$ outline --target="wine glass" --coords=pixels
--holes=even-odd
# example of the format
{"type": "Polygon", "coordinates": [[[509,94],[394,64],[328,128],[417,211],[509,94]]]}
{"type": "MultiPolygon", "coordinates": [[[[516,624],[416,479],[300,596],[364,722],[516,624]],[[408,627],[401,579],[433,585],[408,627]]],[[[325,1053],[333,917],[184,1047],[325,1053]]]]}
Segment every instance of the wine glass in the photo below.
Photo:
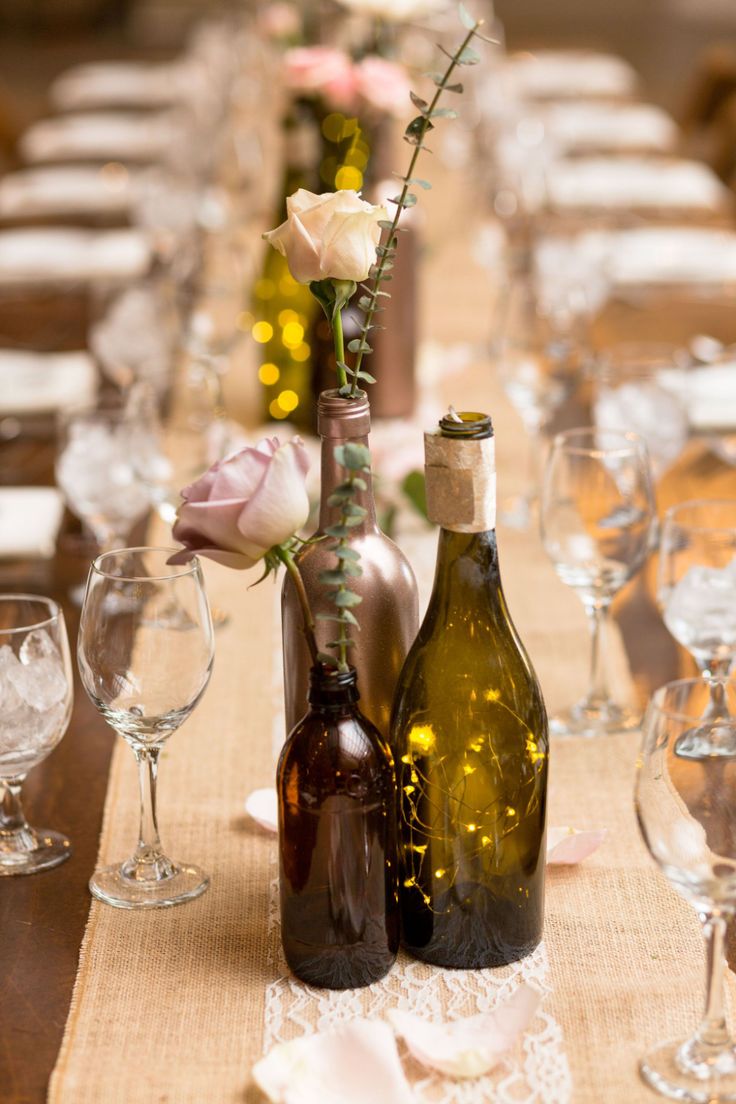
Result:
{"type": "Polygon", "coordinates": [[[526,491],[503,507],[501,517],[505,523],[518,528],[527,528],[539,493],[539,473],[542,435],[556,412],[574,390],[580,378],[582,368],[581,349],[569,333],[558,331],[551,316],[541,312],[531,281],[519,279],[511,282],[505,295],[501,336],[497,344],[496,357],[497,370],[505,391],[521,418],[529,438],[529,466],[526,491]]]}
{"type": "Polygon", "coordinates": [[[704,676],[709,679],[710,697],[702,725],[690,732],[690,752],[701,753],[700,743],[711,739],[713,724],[720,721],[731,722],[720,680],[727,676],[736,654],[736,500],[694,500],[672,507],[665,516],[661,535],[658,581],[658,599],[667,628],[677,641],[691,653],[704,676]]]}
{"type": "Polygon", "coordinates": [[[673,345],[655,342],[622,342],[606,347],[599,356],[595,368],[595,391],[593,411],[595,425],[601,429],[637,432],[645,439],[655,480],[679,457],[687,441],[689,430],[687,411],[681,395],[689,361],[688,352],[673,345]]]}
{"type": "Polygon", "coordinates": [[[78,661],[83,687],[105,719],[130,745],[138,762],[141,804],[139,840],[134,856],[120,864],[97,869],[89,882],[93,896],[120,908],[162,907],[177,904],[200,895],[209,886],[209,878],[197,866],[173,862],[162,850],[156,817],[156,782],[159,754],[168,737],[187,719],[204,692],[210,677],[214,654],[213,631],[201,568],[196,558],[182,567],[168,564],[174,548],[129,548],[102,554],[91,565],[82,611],[78,641],[78,661]],[[133,586],[138,598],[133,608],[115,600],[133,586]]]}
{"type": "MultiPolygon", "coordinates": [[[[673,1099],[703,1104],[736,1101],[736,1047],[726,1025],[723,1000],[723,980],[726,928],[736,909],[736,722],[715,723],[712,738],[699,755],[681,755],[681,742],[694,725],[700,725],[709,695],[706,679],[698,678],[669,683],[656,691],[646,711],[637,770],[635,800],[640,829],[650,853],[673,887],[693,905],[701,922],[707,946],[708,971],[704,1019],[692,1037],[684,1041],[668,1042],[653,1048],[640,1062],[640,1075],[654,1090],[673,1099]]],[[[736,683],[721,682],[724,699],[736,708],[736,683]]]]}
{"type": "Polygon", "coordinates": [[[60,741],[69,723],[73,699],[72,670],[63,613],[56,603],[49,598],[22,594],[0,596],[0,875],[29,874],[55,866],[69,857],[72,845],[66,836],[48,829],[33,829],[26,821],[20,798],[21,787],[27,772],[47,757],[60,741]]]}
{"type": "Polygon", "coordinates": [[[547,464],[542,494],[541,523],[543,544],[561,580],[575,589],[583,603],[590,622],[592,647],[589,689],[585,697],[564,713],[550,720],[550,730],[558,734],[592,736],[634,728],[639,719],[610,698],[605,665],[605,635],[612,598],[643,565],[652,544],[655,525],[655,504],[646,445],[637,434],[583,428],[566,431],[555,436],[547,464]]]}

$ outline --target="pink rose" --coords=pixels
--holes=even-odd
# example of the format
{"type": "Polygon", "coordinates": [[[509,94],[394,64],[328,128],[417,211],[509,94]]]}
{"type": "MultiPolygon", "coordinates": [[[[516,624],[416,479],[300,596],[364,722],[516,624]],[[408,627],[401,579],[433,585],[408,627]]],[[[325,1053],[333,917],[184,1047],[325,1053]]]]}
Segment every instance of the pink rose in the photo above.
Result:
{"type": "Polygon", "coordinates": [[[378,56],[371,55],[363,58],[355,67],[355,76],[358,94],[367,105],[382,113],[399,115],[409,110],[411,87],[404,70],[398,65],[378,56]]]}
{"type": "Polygon", "coordinates": [[[185,563],[195,554],[206,556],[227,566],[242,570],[252,567],[273,547],[292,537],[306,522],[309,510],[305,479],[310,463],[302,441],[297,437],[281,446],[277,438],[265,438],[254,447],[247,447],[211,467],[202,477],[182,491],[183,500],[172,535],[186,547],[170,558],[170,563],[185,563]]]}
{"type": "Polygon", "coordinates": [[[334,48],[322,46],[292,48],[284,54],[285,73],[287,86],[295,91],[303,93],[317,93],[325,98],[332,106],[346,110],[353,110],[356,98],[356,74],[351,60],[347,54],[334,48]]]}

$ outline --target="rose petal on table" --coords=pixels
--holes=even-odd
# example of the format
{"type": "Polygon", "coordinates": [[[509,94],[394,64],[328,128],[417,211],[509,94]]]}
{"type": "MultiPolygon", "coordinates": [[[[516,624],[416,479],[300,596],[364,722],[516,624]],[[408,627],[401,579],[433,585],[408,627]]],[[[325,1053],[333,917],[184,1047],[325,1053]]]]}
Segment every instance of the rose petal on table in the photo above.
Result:
{"type": "Polygon", "coordinates": [[[253,791],[247,798],[245,802],[245,810],[251,818],[267,831],[274,832],[278,831],[278,804],[276,790],[272,788],[264,788],[253,791]]]}
{"type": "Polygon", "coordinates": [[[494,1068],[532,1020],[543,997],[537,989],[523,983],[515,991],[510,998],[491,1012],[443,1023],[431,1021],[406,1011],[394,1009],[388,1011],[387,1017],[397,1033],[402,1036],[411,1054],[424,1065],[456,1078],[477,1078],[494,1068]]]}
{"type": "Polygon", "coordinates": [[[401,1066],[394,1034],[387,1023],[376,1020],[357,1019],[331,1030],[306,1036],[274,1046],[253,1068],[253,1079],[273,1104],[363,1104],[412,1104],[414,1096],[401,1066]]]}
{"type": "Polygon", "coordinates": [[[607,829],[591,830],[580,830],[566,826],[565,827],[549,828],[547,834],[547,863],[553,865],[574,865],[584,860],[600,846],[607,834],[607,829]]]}

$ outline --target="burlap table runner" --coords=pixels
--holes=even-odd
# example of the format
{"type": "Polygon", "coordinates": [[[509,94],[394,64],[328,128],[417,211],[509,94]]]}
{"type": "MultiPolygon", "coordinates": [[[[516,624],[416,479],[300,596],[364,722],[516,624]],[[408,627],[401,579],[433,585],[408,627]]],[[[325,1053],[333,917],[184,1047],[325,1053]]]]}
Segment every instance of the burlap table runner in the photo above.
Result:
{"type": "MultiPolygon", "coordinates": [[[[248,591],[249,577],[206,564],[210,600],[230,613],[230,624],[218,631],[215,672],[205,698],[182,730],[173,736],[161,762],[160,823],[169,854],[201,864],[212,876],[211,890],[200,899],[172,911],[123,912],[92,902],[69,1018],[48,1098],[54,1104],[239,1104],[260,1099],[249,1074],[285,1005],[277,1003],[290,984],[279,979],[270,890],[274,841],[244,819],[243,801],[250,789],[273,783],[273,745],[280,741],[277,596],[270,582],[248,591]]],[[[535,1100],[613,1104],[654,1099],[637,1078],[635,1060],[651,1042],[685,1033],[697,1022],[703,990],[703,946],[694,912],[676,896],[646,857],[634,822],[632,791],[636,735],[594,742],[560,741],[553,748],[550,824],[608,828],[609,836],[599,851],[580,867],[549,871],[543,968],[550,991],[543,1005],[552,1028],[555,1071],[548,1089],[538,1088],[535,1100]]],[[[500,557],[509,606],[538,671],[550,710],[571,702],[585,687],[588,645],[583,610],[573,593],[559,582],[534,535],[500,531],[500,557]]],[[[489,325],[489,292],[481,275],[469,267],[473,195],[435,164],[439,185],[430,196],[435,244],[424,292],[425,333],[440,340],[482,343],[489,325]],[[450,213],[467,214],[448,225],[450,213]]],[[[459,407],[492,411],[498,437],[499,490],[502,497],[519,479],[525,445],[518,422],[480,354],[462,372],[440,383],[437,413],[449,398],[459,407]]],[[[112,764],[100,849],[100,862],[119,860],[131,850],[137,826],[137,787],[132,753],[119,741],[112,764]]],[[[414,531],[405,546],[418,569],[425,598],[434,552],[434,537],[414,531]]],[[[319,1006],[305,990],[291,1034],[318,1024],[319,1006]]],[[[619,645],[615,656],[619,691],[627,679],[619,645]]],[[[467,1088],[462,1100],[484,1102],[489,1095],[467,1088]]],[[[163,527],[155,527],[151,541],[167,540],[163,527]]],[[[467,974],[468,991],[482,982],[467,974]]]]}

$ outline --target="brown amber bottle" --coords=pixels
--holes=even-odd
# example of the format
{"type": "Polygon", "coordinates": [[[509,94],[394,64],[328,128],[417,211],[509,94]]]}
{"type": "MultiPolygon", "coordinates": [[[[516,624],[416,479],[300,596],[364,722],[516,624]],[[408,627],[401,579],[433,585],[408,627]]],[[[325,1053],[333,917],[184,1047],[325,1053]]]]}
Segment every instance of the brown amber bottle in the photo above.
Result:
{"type": "Polygon", "coordinates": [[[541,939],[545,861],[544,847],[548,741],[545,707],[535,674],[510,617],[501,585],[495,531],[495,469],[491,419],[478,413],[443,417],[439,433],[425,435],[428,507],[431,519],[441,526],[434,586],[428,610],[399,678],[392,720],[392,740],[400,802],[399,829],[400,883],[403,941],[409,952],[428,962],[446,967],[477,968],[511,963],[532,951],[541,939]]]}
{"type": "Polygon", "coordinates": [[[394,767],[390,751],[379,731],[360,713],[355,670],[341,673],[314,666],[310,673],[309,710],[289,735],[279,760],[278,772],[281,933],[285,959],[296,977],[311,985],[333,989],[360,988],[384,977],[396,959],[399,939],[394,767]]]}

